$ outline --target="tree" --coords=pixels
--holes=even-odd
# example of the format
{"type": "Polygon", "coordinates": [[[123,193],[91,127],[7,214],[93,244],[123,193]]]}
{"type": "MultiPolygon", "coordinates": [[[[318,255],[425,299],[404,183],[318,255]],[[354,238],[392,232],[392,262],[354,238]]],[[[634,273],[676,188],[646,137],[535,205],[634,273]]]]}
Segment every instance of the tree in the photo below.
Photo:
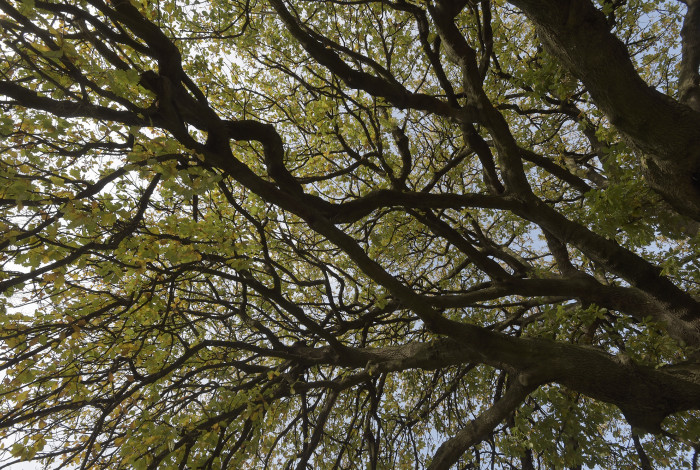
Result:
{"type": "Polygon", "coordinates": [[[1,0],[0,119],[1,346],[0,461],[36,460],[51,468],[472,468],[697,468],[700,445],[700,234],[700,3],[696,0],[313,0],[145,0],[1,0]]]}

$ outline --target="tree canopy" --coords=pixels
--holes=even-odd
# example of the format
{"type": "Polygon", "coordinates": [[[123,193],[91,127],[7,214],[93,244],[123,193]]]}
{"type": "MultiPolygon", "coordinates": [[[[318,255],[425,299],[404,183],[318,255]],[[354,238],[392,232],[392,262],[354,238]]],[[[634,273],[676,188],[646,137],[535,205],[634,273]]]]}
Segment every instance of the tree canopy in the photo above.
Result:
{"type": "Polygon", "coordinates": [[[51,468],[157,469],[290,468],[698,468],[700,433],[700,0],[0,0],[0,443],[0,468],[31,459],[51,468]]]}

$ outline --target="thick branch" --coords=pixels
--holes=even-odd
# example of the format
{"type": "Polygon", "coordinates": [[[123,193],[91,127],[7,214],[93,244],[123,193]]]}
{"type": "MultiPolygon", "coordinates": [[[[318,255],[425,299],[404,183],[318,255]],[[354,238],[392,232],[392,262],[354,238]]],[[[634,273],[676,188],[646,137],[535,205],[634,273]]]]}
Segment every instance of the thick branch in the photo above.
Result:
{"type": "MultiPolygon", "coordinates": [[[[645,154],[646,174],[649,184],[681,213],[700,220],[700,124],[700,114],[648,86],[636,72],[627,49],[621,41],[611,33],[605,16],[595,8],[590,0],[509,0],[512,4],[520,8],[534,23],[541,39],[549,51],[563,63],[577,77],[581,80],[599,107],[634,146],[645,154]]],[[[696,58],[690,49],[694,43],[691,32],[686,29],[684,45],[688,54],[685,59],[686,77],[697,76],[697,62],[694,73],[691,69],[696,58]]],[[[692,15],[686,21],[696,21],[692,15]]]]}
{"type": "Polygon", "coordinates": [[[10,81],[0,81],[0,95],[11,98],[10,105],[46,111],[56,116],[68,118],[87,118],[119,122],[126,125],[143,126],[150,124],[145,120],[140,118],[133,112],[116,110],[109,108],[81,102],[76,102],[65,100],[57,100],[40,95],[35,91],[25,88],[10,81]]]}
{"type": "Polygon", "coordinates": [[[697,70],[700,66],[700,3],[696,0],[685,0],[687,7],[687,11],[681,33],[682,41],[682,57],[679,78],[679,90],[680,100],[692,108],[696,111],[700,111],[700,75],[697,70]]]}
{"type": "Polygon", "coordinates": [[[589,230],[584,226],[570,220],[540,201],[534,201],[516,212],[520,215],[536,223],[543,229],[548,231],[563,243],[571,243],[592,259],[602,264],[607,269],[623,278],[642,293],[649,296],[649,301],[657,302],[659,307],[648,311],[657,321],[664,323],[670,335],[689,344],[700,344],[700,304],[692,296],[675,285],[666,277],[661,275],[660,269],[629,250],[612,241],[589,230]]]}
{"type": "Polygon", "coordinates": [[[329,347],[315,348],[300,346],[293,352],[303,364],[327,364],[366,369],[372,374],[417,368],[431,370],[467,363],[481,363],[520,374],[519,383],[528,390],[551,381],[592,398],[617,405],[631,424],[647,431],[658,432],[662,420],[671,413],[700,407],[700,365],[692,364],[658,369],[639,365],[626,356],[613,356],[598,349],[540,339],[516,338],[482,328],[442,319],[440,326],[451,330],[455,339],[444,339],[429,343],[418,343],[380,348],[345,348],[341,354],[329,347]]]}
{"type": "Polygon", "coordinates": [[[531,385],[524,385],[516,379],[504,395],[491,407],[482,413],[454,436],[442,444],[438,449],[428,469],[436,470],[450,468],[466,450],[482,441],[494,430],[496,426],[515,410],[536,387],[531,385]]]}

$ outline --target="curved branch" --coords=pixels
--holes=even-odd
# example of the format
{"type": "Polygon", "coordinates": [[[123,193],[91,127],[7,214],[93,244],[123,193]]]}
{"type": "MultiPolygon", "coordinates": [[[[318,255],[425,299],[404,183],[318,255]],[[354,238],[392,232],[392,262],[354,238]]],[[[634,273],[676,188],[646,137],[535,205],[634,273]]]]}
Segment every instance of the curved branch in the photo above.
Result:
{"type": "Polygon", "coordinates": [[[453,437],[444,442],[437,450],[428,469],[433,470],[450,468],[468,448],[477,444],[486,438],[495,428],[501,422],[520,406],[528,395],[538,387],[531,385],[524,385],[516,378],[503,396],[496,403],[473,420],[453,437]]]}
{"type": "Polygon", "coordinates": [[[442,116],[461,117],[464,112],[454,108],[448,104],[432,96],[420,93],[412,93],[396,81],[392,81],[353,69],[334,52],[326,48],[302,27],[300,23],[289,11],[281,0],[269,0],[269,2],[276,11],[288,30],[306,51],[320,64],[342,79],[351,88],[363,90],[376,97],[382,97],[398,108],[409,108],[432,112],[442,116]]]}

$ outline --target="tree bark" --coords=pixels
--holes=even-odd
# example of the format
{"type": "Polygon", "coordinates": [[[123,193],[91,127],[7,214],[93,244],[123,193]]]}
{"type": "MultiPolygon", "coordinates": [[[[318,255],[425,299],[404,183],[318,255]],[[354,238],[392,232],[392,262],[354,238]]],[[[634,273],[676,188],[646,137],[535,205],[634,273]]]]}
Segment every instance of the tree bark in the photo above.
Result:
{"type": "MultiPolygon", "coordinates": [[[[678,102],[654,89],[644,82],[636,71],[625,46],[609,29],[605,16],[588,0],[510,0],[511,4],[521,9],[535,25],[537,32],[548,51],[562,62],[584,85],[598,106],[608,117],[610,121],[642,155],[642,165],[649,185],[663,197],[679,212],[700,221],[700,113],[693,109],[698,58],[695,47],[697,12],[688,17],[684,29],[684,52],[688,51],[681,86],[688,105],[678,102]]],[[[694,13],[697,8],[694,1],[689,3],[689,9],[694,13]]]]}

